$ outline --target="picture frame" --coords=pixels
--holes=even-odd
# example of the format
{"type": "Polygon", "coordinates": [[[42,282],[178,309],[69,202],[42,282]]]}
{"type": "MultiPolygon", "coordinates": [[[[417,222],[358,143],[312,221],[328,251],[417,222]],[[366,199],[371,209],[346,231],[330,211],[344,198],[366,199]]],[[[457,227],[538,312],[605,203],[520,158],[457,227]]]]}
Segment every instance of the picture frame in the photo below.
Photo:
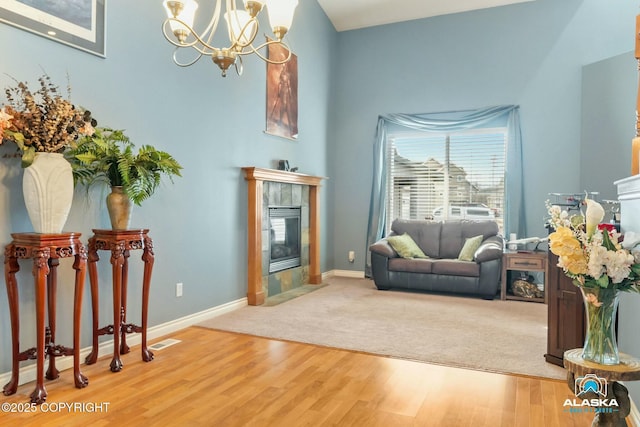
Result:
{"type": "Polygon", "coordinates": [[[101,57],[106,57],[106,0],[58,0],[54,2],[43,0],[3,0],[0,9],[0,21],[7,24],[38,35],[101,57]]]}
{"type": "MultiPolygon", "coordinates": [[[[267,63],[266,94],[266,128],[265,133],[293,140],[298,139],[298,69],[297,56],[291,52],[291,58],[286,63],[280,64],[267,63]]],[[[289,55],[289,51],[282,44],[274,43],[268,45],[268,59],[283,60],[289,55]]]]}

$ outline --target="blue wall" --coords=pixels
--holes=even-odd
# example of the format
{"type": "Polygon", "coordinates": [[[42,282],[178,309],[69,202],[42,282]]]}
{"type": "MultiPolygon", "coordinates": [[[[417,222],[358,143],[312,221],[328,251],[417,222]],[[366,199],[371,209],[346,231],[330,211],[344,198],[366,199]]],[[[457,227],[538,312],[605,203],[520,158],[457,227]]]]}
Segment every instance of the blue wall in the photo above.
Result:
{"type": "MultiPolygon", "coordinates": [[[[72,88],[71,101],[92,110],[100,125],[124,129],[136,145],[151,144],[172,154],[184,166],[183,177],[161,187],[153,198],[134,209],[131,227],[150,227],[156,257],[150,300],[149,324],[153,326],[245,297],[247,284],[247,187],[240,170],[243,166],[274,167],[276,159],[287,159],[304,174],[329,176],[327,139],[333,56],[337,43],[337,33],[316,1],[304,1],[298,6],[294,25],[288,37],[292,49],[299,57],[299,139],[295,142],[264,134],[265,118],[265,63],[255,58],[246,59],[243,77],[230,73],[225,80],[207,57],[191,68],[178,68],[171,60],[172,48],[164,39],[160,29],[165,13],[159,1],[144,0],[132,2],[109,2],[107,13],[107,57],[103,59],[1,23],[0,38],[3,46],[0,64],[0,87],[14,85],[13,78],[35,84],[44,69],[61,88],[66,88],[68,74],[72,88]],[[175,298],[176,282],[184,282],[184,297],[175,298]]],[[[11,241],[10,232],[32,231],[24,206],[21,190],[22,171],[16,159],[0,158],[0,247],[11,241]]],[[[88,202],[84,190],[77,189],[71,214],[65,229],[81,232],[88,239],[92,228],[110,228],[103,201],[106,192],[96,189],[88,202]]],[[[22,343],[33,343],[35,334],[31,267],[22,261],[19,275],[22,343]]],[[[70,344],[70,329],[62,325],[71,325],[72,270],[61,264],[59,296],[59,344],[70,344]]],[[[131,253],[129,320],[139,323],[140,309],[141,254],[131,253]]],[[[0,372],[10,371],[10,333],[7,300],[4,290],[0,299],[0,372]]],[[[328,271],[327,247],[331,247],[329,189],[327,185],[321,189],[322,271],[328,271]]],[[[101,254],[100,272],[101,324],[109,323],[111,298],[108,254],[101,254]]],[[[83,316],[83,346],[89,345],[90,306],[87,291],[83,316]]],[[[269,32],[265,14],[261,35],[269,32]]],[[[13,147],[0,146],[0,154],[11,152],[13,147]]]]}
{"type": "MultiPolygon", "coordinates": [[[[583,70],[582,129],[581,171],[582,175],[581,181],[584,188],[598,188],[601,192],[602,199],[617,199],[617,190],[613,182],[629,176],[631,167],[630,142],[635,134],[635,115],[637,91],[633,90],[638,84],[637,62],[634,57],[634,52],[628,52],[617,56],[585,66],[583,70]]],[[[624,353],[636,356],[640,354],[640,342],[636,328],[640,320],[640,296],[633,293],[623,293],[620,298],[620,305],[618,323],[618,336],[619,350],[624,353]]],[[[627,217],[628,213],[624,213],[623,231],[634,231],[640,222],[637,218],[627,217]]],[[[626,384],[636,405],[640,396],[640,384],[634,381],[626,384]]],[[[633,211],[638,205],[629,200],[625,208],[626,212],[633,211]]]]}
{"type": "Polygon", "coordinates": [[[581,150],[580,154],[581,174],[581,188],[600,192],[600,200],[617,199],[617,189],[613,183],[631,175],[631,142],[635,134],[636,106],[638,79],[637,63],[633,50],[620,55],[585,66],[582,73],[581,134],[581,150]]]}
{"type": "MultiPolygon", "coordinates": [[[[626,52],[633,48],[635,19],[638,9],[637,1],[627,0],[612,2],[597,0],[538,1],[340,33],[334,116],[337,124],[331,132],[330,145],[335,161],[331,162],[331,178],[337,183],[334,204],[335,208],[334,252],[336,269],[363,270],[372,168],[373,139],[378,115],[386,113],[419,113],[467,109],[498,104],[516,104],[521,106],[527,220],[529,235],[543,235],[544,202],[549,192],[573,192],[582,190],[580,178],[581,92],[581,72],[584,65],[626,52]],[[352,265],[347,262],[348,250],[356,250],[357,262],[352,265]]],[[[625,151],[617,157],[628,171],[625,151]]]]}

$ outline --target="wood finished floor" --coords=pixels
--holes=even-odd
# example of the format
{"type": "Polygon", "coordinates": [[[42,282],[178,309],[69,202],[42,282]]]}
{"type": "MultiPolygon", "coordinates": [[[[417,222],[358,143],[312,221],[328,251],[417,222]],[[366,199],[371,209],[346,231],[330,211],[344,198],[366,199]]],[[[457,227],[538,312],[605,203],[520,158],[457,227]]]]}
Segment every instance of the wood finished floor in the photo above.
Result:
{"type": "MultiPolygon", "coordinates": [[[[71,370],[62,371],[59,379],[46,382],[49,404],[108,403],[108,410],[100,412],[56,412],[14,413],[0,412],[0,426],[154,426],[439,426],[510,427],[514,426],[549,427],[589,426],[593,417],[589,414],[571,414],[563,412],[562,402],[574,397],[563,381],[504,375],[432,365],[304,344],[280,341],[193,327],[168,336],[182,342],[155,352],[155,361],[141,362],[139,346],[133,347],[131,353],[123,356],[124,369],[118,373],[109,372],[110,355],[102,354],[96,365],[82,365],[82,371],[90,380],[86,389],[74,389],[71,370]]],[[[35,383],[19,386],[16,395],[0,397],[0,403],[27,403],[35,383]]]]}

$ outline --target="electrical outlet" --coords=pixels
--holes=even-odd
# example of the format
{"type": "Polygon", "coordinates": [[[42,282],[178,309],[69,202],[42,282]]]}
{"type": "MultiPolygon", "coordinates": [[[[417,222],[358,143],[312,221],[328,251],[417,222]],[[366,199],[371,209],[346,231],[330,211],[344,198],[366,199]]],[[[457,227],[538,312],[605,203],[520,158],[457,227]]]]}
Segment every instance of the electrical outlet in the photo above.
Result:
{"type": "Polygon", "coordinates": [[[182,297],[183,293],[183,283],[177,283],[176,286],[176,297],[182,297]]]}
{"type": "Polygon", "coordinates": [[[348,254],[348,260],[350,263],[354,263],[355,259],[355,252],[353,251],[349,251],[348,254]]]}

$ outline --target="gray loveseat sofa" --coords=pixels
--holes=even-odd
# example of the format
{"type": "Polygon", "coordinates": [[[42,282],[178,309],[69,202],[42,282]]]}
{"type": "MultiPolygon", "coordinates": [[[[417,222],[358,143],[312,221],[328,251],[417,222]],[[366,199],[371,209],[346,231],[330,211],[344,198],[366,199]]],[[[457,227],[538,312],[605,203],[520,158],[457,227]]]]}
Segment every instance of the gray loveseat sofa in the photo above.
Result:
{"type": "Polygon", "coordinates": [[[401,235],[407,232],[428,258],[413,258],[409,259],[400,257],[385,238],[370,246],[373,280],[378,289],[383,290],[398,288],[476,295],[488,299],[494,299],[500,286],[503,239],[498,233],[498,225],[492,221],[472,221],[468,220],[454,221],[394,220],[391,235],[401,235]],[[462,261],[457,259],[467,238],[483,235],[482,242],[473,255],[473,261],[462,261]]]}

